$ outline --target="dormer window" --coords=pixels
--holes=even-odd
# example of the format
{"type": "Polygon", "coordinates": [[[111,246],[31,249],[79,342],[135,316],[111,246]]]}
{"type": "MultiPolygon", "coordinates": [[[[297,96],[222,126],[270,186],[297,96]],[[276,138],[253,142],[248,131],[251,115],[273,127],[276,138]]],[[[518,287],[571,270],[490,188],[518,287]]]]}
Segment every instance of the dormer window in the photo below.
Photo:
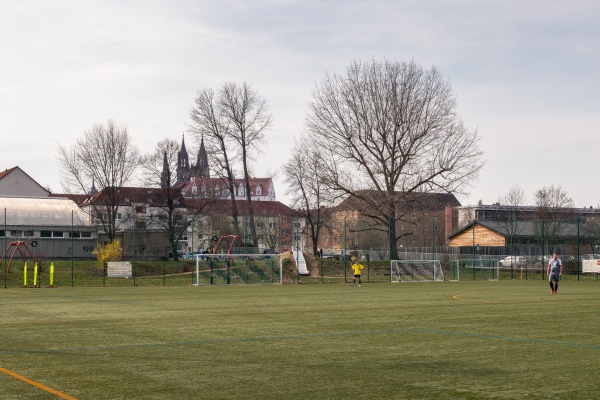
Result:
{"type": "Polygon", "coordinates": [[[256,192],[256,196],[261,196],[262,190],[260,185],[257,185],[255,192],[256,192]]]}
{"type": "Polygon", "coordinates": [[[192,187],[192,195],[195,196],[196,196],[198,192],[198,189],[195,183],[192,187]]]}

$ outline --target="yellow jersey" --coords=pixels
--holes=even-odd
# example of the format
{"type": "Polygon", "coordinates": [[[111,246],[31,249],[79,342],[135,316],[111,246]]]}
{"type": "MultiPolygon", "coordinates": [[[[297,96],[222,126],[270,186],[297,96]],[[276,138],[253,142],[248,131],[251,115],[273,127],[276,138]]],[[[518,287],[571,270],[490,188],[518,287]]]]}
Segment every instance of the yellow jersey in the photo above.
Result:
{"type": "Polygon", "coordinates": [[[364,267],[363,265],[359,263],[356,263],[352,265],[352,267],[354,275],[361,275],[361,272],[364,267]]]}

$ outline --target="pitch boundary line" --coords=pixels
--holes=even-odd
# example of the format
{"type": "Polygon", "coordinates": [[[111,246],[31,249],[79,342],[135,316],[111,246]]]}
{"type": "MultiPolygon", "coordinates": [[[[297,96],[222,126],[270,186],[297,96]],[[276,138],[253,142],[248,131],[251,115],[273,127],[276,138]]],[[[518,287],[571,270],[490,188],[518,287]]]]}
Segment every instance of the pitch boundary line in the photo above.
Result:
{"type": "Polygon", "coordinates": [[[19,380],[35,387],[42,390],[55,395],[61,398],[68,400],[77,400],[76,398],[46,386],[38,382],[29,379],[25,377],[7,369],[0,367],[0,372],[4,373],[10,376],[19,380]]]}

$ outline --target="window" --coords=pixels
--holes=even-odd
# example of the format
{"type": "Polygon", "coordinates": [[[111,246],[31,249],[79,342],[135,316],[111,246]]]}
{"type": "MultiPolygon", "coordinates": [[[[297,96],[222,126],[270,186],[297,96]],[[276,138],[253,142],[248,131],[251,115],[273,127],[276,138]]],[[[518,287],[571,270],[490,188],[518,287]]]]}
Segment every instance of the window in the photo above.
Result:
{"type": "Polygon", "coordinates": [[[62,231],[52,231],[52,237],[55,238],[60,238],[64,237],[64,232],[62,231]]]}
{"type": "Polygon", "coordinates": [[[81,233],[77,231],[72,231],[74,232],[69,232],[69,237],[76,238],[80,238],[81,234],[81,233]]]}
{"type": "Polygon", "coordinates": [[[5,231],[4,230],[0,230],[0,237],[4,237],[5,235],[5,231]]]}
{"type": "Polygon", "coordinates": [[[198,188],[195,183],[192,187],[192,195],[195,196],[196,196],[198,192],[198,188]]]}
{"type": "Polygon", "coordinates": [[[115,220],[116,218],[116,220],[120,220],[122,219],[122,215],[121,213],[117,213],[116,216],[115,220]]]}
{"type": "Polygon", "coordinates": [[[52,232],[50,231],[46,231],[42,230],[44,231],[40,231],[40,237],[44,238],[48,238],[52,237],[52,232]]]}
{"type": "Polygon", "coordinates": [[[18,238],[23,236],[23,231],[17,230],[11,230],[10,232],[10,236],[13,237],[18,238]]]}
{"type": "Polygon", "coordinates": [[[34,237],[34,231],[30,230],[26,230],[28,231],[24,231],[23,234],[24,237],[34,237]]]}
{"type": "Polygon", "coordinates": [[[256,194],[257,196],[261,196],[262,190],[261,186],[259,185],[257,185],[256,190],[256,194]]]}
{"type": "Polygon", "coordinates": [[[90,238],[92,237],[92,233],[90,232],[81,232],[81,238],[90,238]]]}

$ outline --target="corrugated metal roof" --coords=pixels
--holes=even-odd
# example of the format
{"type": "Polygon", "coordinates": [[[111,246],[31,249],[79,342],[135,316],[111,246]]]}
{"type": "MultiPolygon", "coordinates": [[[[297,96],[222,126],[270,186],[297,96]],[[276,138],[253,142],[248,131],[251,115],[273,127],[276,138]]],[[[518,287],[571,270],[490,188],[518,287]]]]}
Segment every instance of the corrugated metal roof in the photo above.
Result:
{"type": "Polygon", "coordinates": [[[79,208],[76,203],[69,199],[48,197],[40,198],[10,197],[0,197],[0,225],[4,225],[4,215],[6,211],[6,225],[58,226],[71,226],[72,224],[77,226],[88,225],[89,218],[86,213],[79,208]]]}

